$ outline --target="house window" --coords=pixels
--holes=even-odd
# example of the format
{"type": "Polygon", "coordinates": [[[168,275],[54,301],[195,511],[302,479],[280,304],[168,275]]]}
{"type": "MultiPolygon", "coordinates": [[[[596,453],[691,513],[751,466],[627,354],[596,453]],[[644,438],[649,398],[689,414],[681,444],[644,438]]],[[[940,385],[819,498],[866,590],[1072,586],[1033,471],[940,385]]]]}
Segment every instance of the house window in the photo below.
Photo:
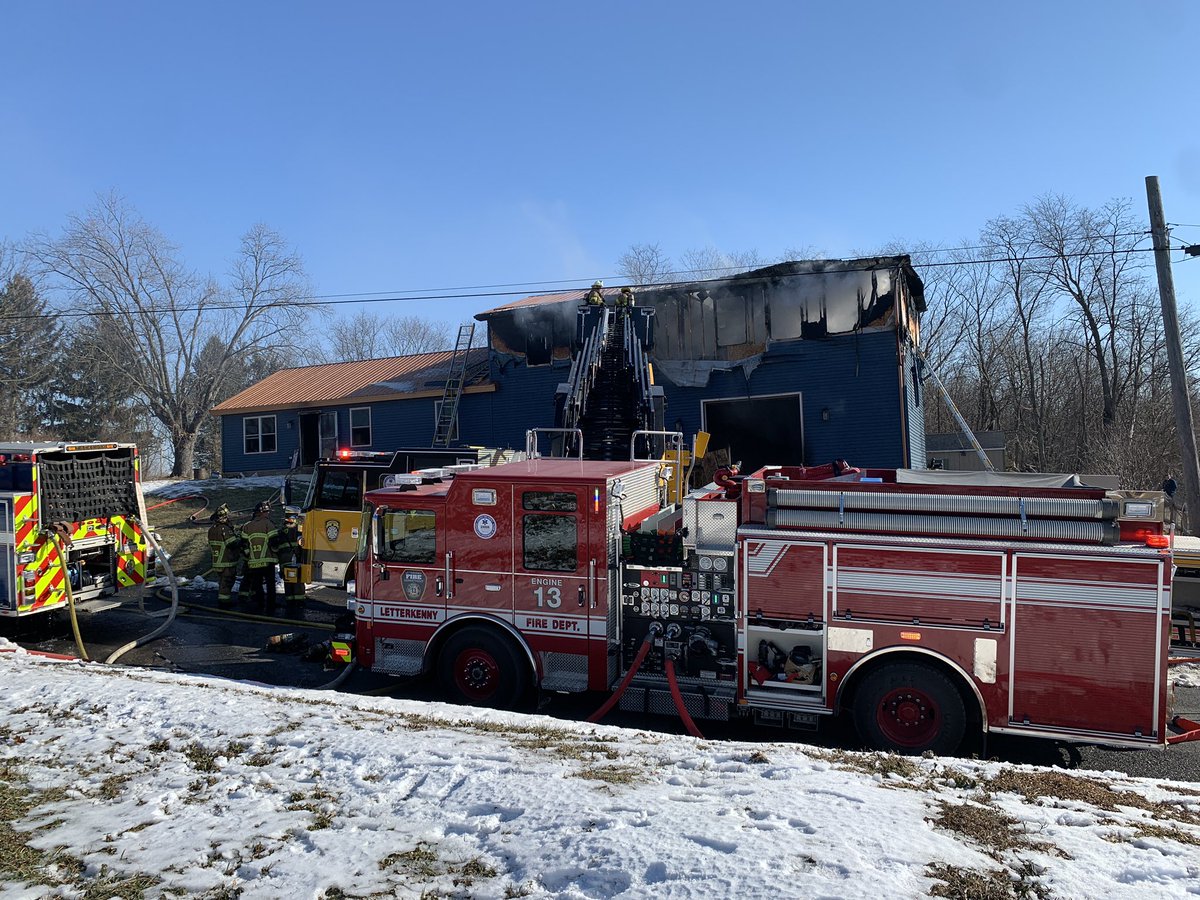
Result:
{"type": "Polygon", "coordinates": [[[277,449],[276,430],[276,416],[272,415],[247,417],[243,418],[244,444],[244,453],[249,454],[275,453],[277,449]]]}
{"type": "MultiPolygon", "coordinates": [[[[449,439],[452,443],[458,441],[459,437],[459,426],[457,413],[452,424],[449,439]]],[[[435,400],[434,405],[434,431],[436,435],[437,425],[441,414],[442,400],[435,400]]]]}
{"type": "Polygon", "coordinates": [[[372,442],[371,417],[371,407],[358,407],[349,409],[350,419],[351,447],[369,447],[372,442]]]}

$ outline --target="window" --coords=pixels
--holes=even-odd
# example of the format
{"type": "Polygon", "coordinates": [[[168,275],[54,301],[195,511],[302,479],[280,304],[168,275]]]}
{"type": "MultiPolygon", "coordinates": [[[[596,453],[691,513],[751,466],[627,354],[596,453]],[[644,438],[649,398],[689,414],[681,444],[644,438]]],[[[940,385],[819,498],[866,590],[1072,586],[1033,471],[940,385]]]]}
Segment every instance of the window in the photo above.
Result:
{"type": "Polygon", "coordinates": [[[380,520],[380,550],[379,557],[381,561],[424,565],[434,564],[436,556],[436,516],[433,510],[385,510],[380,520]]]}
{"type": "Polygon", "coordinates": [[[371,411],[370,407],[356,407],[349,410],[350,421],[351,447],[368,447],[372,444],[371,411]]]}
{"type": "Polygon", "coordinates": [[[570,513],[576,511],[578,506],[576,494],[572,492],[533,491],[522,493],[522,509],[538,511],[544,514],[524,515],[523,520],[523,561],[525,569],[539,571],[575,571],[577,564],[578,523],[575,516],[545,513],[570,513]]]}
{"type": "Polygon", "coordinates": [[[244,452],[248,454],[275,453],[277,449],[276,432],[276,415],[248,417],[243,418],[244,440],[244,452]]]}
{"type": "Polygon", "coordinates": [[[577,501],[576,494],[572,492],[549,492],[533,491],[522,494],[523,506],[524,510],[555,512],[573,512],[577,510],[577,501]]]}
{"type": "Polygon", "coordinates": [[[327,469],[320,473],[320,482],[315,502],[315,508],[339,510],[358,510],[361,506],[361,487],[362,475],[361,470],[353,469],[349,470],[327,469]]]}

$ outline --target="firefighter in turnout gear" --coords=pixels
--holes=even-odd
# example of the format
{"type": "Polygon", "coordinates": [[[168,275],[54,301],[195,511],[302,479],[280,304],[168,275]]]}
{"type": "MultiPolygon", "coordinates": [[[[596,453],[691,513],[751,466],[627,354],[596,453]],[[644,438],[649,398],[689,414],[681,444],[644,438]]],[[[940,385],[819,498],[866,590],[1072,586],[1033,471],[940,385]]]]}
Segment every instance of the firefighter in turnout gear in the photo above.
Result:
{"type": "Polygon", "coordinates": [[[277,559],[284,582],[285,601],[289,610],[293,611],[302,605],[304,598],[304,584],[300,581],[299,568],[300,535],[298,530],[297,517],[293,514],[288,514],[284,518],[282,527],[274,533],[269,543],[269,548],[277,559]],[[290,569],[295,571],[294,578],[289,579],[290,569]]]}
{"type": "Polygon", "coordinates": [[[615,306],[619,309],[631,309],[635,304],[635,297],[632,288],[628,287],[622,287],[619,292],[615,301],[615,306]]]}
{"type": "Polygon", "coordinates": [[[275,586],[275,558],[270,546],[275,532],[269,517],[270,506],[267,500],[259,503],[255,509],[253,518],[241,529],[248,546],[246,574],[242,587],[242,594],[251,604],[261,607],[265,602],[267,607],[274,607],[276,601],[275,586]]]}
{"type": "Polygon", "coordinates": [[[208,532],[208,539],[212,556],[212,568],[218,579],[218,607],[227,608],[232,607],[232,588],[237,576],[238,564],[242,559],[244,546],[242,537],[230,522],[230,513],[227,505],[223,504],[209,517],[212,524],[208,532]]]}
{"type": "Polygon", "coordinates": [[[595,281],[585,299],[585,305],[590,306],[605,306],[602,290],[603,288],[603,281],[595,281]]]}

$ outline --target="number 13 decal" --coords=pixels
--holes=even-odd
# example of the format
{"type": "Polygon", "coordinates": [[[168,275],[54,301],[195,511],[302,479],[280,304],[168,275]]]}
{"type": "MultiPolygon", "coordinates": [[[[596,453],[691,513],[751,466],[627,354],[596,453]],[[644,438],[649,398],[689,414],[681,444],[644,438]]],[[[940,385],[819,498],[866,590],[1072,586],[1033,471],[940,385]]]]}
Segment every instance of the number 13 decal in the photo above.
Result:
{"type": "Polygon", "coordinates": [[[535,596],[538,608],[542,607],[559,608],[562,602],[561,593],[559,587],[536,587],[533,592],[535,596]]]}

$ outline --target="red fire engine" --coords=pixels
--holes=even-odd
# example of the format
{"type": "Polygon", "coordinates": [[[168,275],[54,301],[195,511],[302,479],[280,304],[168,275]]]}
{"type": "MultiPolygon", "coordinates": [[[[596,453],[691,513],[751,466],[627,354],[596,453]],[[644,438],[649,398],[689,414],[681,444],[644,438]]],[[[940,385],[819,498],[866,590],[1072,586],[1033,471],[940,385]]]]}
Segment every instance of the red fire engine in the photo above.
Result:
{"type": "Polygon", "coordinates": [[[1076,487],[954,483],[955,474],[855,469],[839,463],[817,468],[770,467],[691,494],[677,507],[660,502],[662,463],[537,459],[463,473],[443,482],[399,484],[366,495],[356,607],[358,662],[372,670],[404,676],[434,671],[451,700],[484,705],[514,707],[535,687],[549,691],[615,691],[622,708],[721,720],[744,715],[766,724],[813,728],[822,717],[848,710],[865,742],[885,750],[948,752],[979,731],[1134,746],[1166,744],[1171,558],[1162,495],[1076,487]]]}

